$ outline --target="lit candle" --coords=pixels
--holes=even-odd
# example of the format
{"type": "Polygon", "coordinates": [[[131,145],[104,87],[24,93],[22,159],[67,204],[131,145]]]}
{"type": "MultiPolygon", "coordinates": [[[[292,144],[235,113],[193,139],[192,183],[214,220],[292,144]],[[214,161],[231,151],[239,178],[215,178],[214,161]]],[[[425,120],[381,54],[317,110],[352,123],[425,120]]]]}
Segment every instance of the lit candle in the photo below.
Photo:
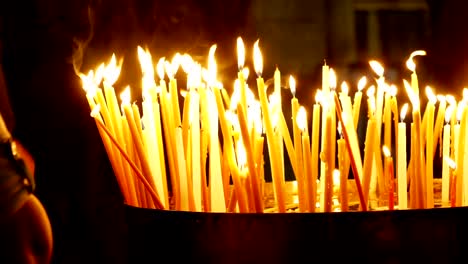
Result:
{"type": "Polygon", "coordinates": [[[406,62],[406,67],[412,71],[411,78],[411,86],[415,94],[419,97],[419,89],[418,80],[416,72],[416,65],[413,60],[414,57],[417,56],[425,56],[426,54],[427,53],[423,50],[417,50],[413,52],[412,52],[406,62]]]}
{"type": "MultiPolygon", "coordinates": [[[[328,111],[329,111],[328,107],[329,103],[328,104],[330,90],[329,81],[329,67],[325,61],[322,67],[322,81],[323,105],[322,115],[321,122],[322,122],[321,127],[321,135],[325,135],[326,126],[328,111]]],[[[320,211],[324,213],[324,200],[325,196],[324,196],[326,165],[326,160],[321,157],[320,170],[320,187],[321,191],[320,200],[320,211]]],[[[321,144],[320,149],[325,150],[325,140],[326,140],[325,136],[321,136],[321,144]]]]}
{"type": "Polygon", "coordinates": [[[398,129],[397,152],[397,167],[398,189],[398,203],[399,209],[407,209],[407,163],[406,158],[407,160],[406,149],[406,125],[404,121],[405,116],[408,108],[408,104],[404,104],[401,110],[401,115],[400,113],[401,121],[398,125],[398,129]]]}
{"type": "MultiPolygon", "coordinates": [[[[303,166],[304,176],[303,180],[304,190],[304,203],[305,211],[310,212],[314,211],[315,199],[311,198],[314,193],[314,185],[313,187],[315,181],[312,177],[312,168],[311,159],[309,133],[308,135],[307,114],[305,108],[301,106],[297,112],[296,118],[296,122],[298,127],[301,131],[302,151],[301,155],[303,156],[303,166]]],[[[299,188],[299,182],[298,185],[299,188]]]]}
{"type": "Polygon", "coordinates": [[[445,119],[446,123],[443,128],[442,156],[444,157],[442,167],[442,181],[441,196],[441,200],[442,206],[448,206],[450,201],[449,197],[450,179],[449,172],[450,168],[449,167],[449,163],[446,159],[450,157],[450,145],[451,131],[450,120],[451,116],[454,106],[450,105],[447,109],[445,115],[445,119]]]}
{"type": "Polygon", "coordinates": [[[393,163],[393,159],[391,155],[391,153],[388,147],[384,145],[382,149],[383,152],[385,157],[385,168],[386,180],[388,188],[388,204],[389,210],[393,210],[394,208],[394,182],[393,163]]]}
{"type": "MultiPolygon", "coordinates": [[[[347,165],[346,159],[347,157],[346,147],[346,143],[344,139],[340,138],[337,143],[338,145],[338,153],[340,181],[340,197],[341,211],[344,212],[348,211],[348,187],[347,189],[348,174],[345,168],[347,165]]],[[[340,125],[339,128],[341,127],[340,125]]]]}
{"type": "Polygon", "coordinates": [[[434,114],[435,108],[435,104],[437,100],[436,96],[428,85],[426,88],[426,93],[429,99],[424,113],[427,113],[426,132],[426,170],[425,168],[426,176],[426,185],[427,191],[426,189],[427,194],[426,207],[429,208],[434,208],[434,199],[433,176],[433,148],[436,148],[433,144],[434,114]]]}
{"type": "Polygon", "coordinates": [[[309,203],[312,211],[310,212],[315,212],[315,207],[317,195],[317,185],[316,187],[318,176],[318,169],[319,147],[320,111],[320,105],[319,103],[321,94],[319,89],[315,97],[316,102],[313,107],[312,128],[312,134],[311,157],[311,183],[313,190],[311,194],[311,199],[309,203]]]}
{"type": "Polygon", "coordinates": [[[442,136],[442,131],[444,120],[446,110],[446,106],[447,102],[446,97],[438,94],[437,99],[439,101],[439,105],[437,115],[435,120],[435,124],[433,132],[434,137],[433,142],[433,149],[432,158],[434,158],[436,150],[437,143],[442,136]]]}
{"type": "Polygon", "coordinates": [[[301,130],[297,121],[298,120],[297,116],[299,108],[298,100],[295,95],[296,89],[296,83],[294,78],[291,75],[289,79],[289,84],[291,92],[293,96],[291,100],[292,114],[292,121],[293,129],[294,145],[296,161],[295,163],[296,169],[295,174],[298,186],[299,208],[300,212],[304,212],[306,208],[305,199],[304,171],[303,167],[302,152],[302,147],[301,130]]]}
{"type": "Polygon", "coordinates": [[[240,88],[240,102],[243,108],[247,110],[247,100],[245,82],[245,78],[243,70],[244,65],[245,61],[245,47],[243,41],[241,37],[237,37],[237,47],[238,67],[239,71],[238,72],[238,77],[240,88]]]}
{"type": "MultiPolygon", "coordinates": [[[[412,88],[410,84],[404,79],[404,83],[406,91],[412,104],[412,110],[414,130],[414,135],[412,136],[412,140],[414,148],[412,160],[413,167],[414,171],[419,172],[421,171],[424,165],[423,156],[424,151],[422,146],[421,137],[421,122],[420,107],[419,98],[412,88]]],[[[426,203],[426,198],[424,194],[427,190],[425,184],[425,175],[421,175],[421,173],[414,173],[413,178],[414,180],[410,186],[410,188],[414,190],[416,197],[412,196],[410,201],[412,205],[411,208],[424,208],[426,203]]]]}
{"type": "Polygon", "coordinates": [[[455,207],[456,205],[456,183],[457,179],[456,174],[456,162],[450,158],[448,157],[444,157],[445,160],[449,167],[450,171],[450,205],[451,207],[455,207]]]}
{"type": "MultiPolygon", "coordinates": [[[[130,100],[130,90],[128,86],[121,95],[122,103],[122,107],[124,111],[127,122],[130,129],[132,139],[134,143],[140,162],[142,169],[143,174],[148,182],[149,182],[153,190],[156,191],[156,188],[153,180],[151,171],[141,138],[141,135],[138,129],[134,115],[134,111],[133,113],[129,102],[130,100]]],[[[158,200],[160,196],[158,193],[158,200]]],[[[138,122],[140,121],[138,118],[138,122]]]]}
{"type": "Polygon", "coordinates": [[[262,57],[261,52],[258,45],[258,39],[254,45],[254,67],[256,72],[258,76],[257,81],[257,86],[265,125],[266,129],[267,140],[272,171],[272,175],[273,183],[275,190],[275,196],[278,207],[279,212],[286,212],[285,198],[284,189],[284,179],[281,174],[281,168],[279,163],[281,159],[278,156],[279,152],[275,151],[278,149],[277,142],[275,139],[267,100],[266,91],[263,79],[261,75],[263,68],[263,61],[262,57]]]}
{"type": "Polygon", "coordinates": [[[369,118],[367,125],[365,144],[364,154],[363,173],[363,190],[366,203],[369,204],[370,184],[371,184],[373,164],[374,159],[374,148],[376,132],[376,122],[373,116],[369,118]]]}
{"type": "Polygon", "coordinates": [[[360,108],[362,97],[362,91],[365,87],[367,83],[367,78],[364,76],[360,78],[358,82],[358,90],[355,94],[353,108],[353,118],[354,126],[357,130],[359,118],[360,112],[360,108]]]}
{"type": "Polygon", "coordinates": [[[461,206],[465,203],[464,200],[464,196],[465,186],[468,182],[468,181],[464,181],[465,173],[468,172],[465,168],[465,162],[467,162],[468,154],[466,151],[466,137],[468,121],[467,118],[467,112],[466,101],[463,99],[458,106],[461,110],[459,115],[460,119],[459,130],[458,143],[455,148],[459,148],[458,152],[458,156],[456,161],[457,165],[456,178],[457,176],[456,189],[456,206],[461,206]]]}

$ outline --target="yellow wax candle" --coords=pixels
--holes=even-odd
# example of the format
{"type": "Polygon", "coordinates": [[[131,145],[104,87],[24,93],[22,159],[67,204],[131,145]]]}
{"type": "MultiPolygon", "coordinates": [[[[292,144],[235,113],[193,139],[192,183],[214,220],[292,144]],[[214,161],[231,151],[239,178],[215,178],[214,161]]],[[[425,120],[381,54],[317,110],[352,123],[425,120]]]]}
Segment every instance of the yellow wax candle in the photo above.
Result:
{"type": "Polygon", "coordinates": [[[407,112],[408,104],[404,104],[401,110],[401,121],[398,125],[397,153],[397,170],[398,188],[397,193],[398,191],[398,205],[400,210],[406,209],[408,208],[407,199],[407,163],[406,158],[407,160],[406,149],[406,125],[404,122],[404,118],[407,112]]]}
{"type": "Polygon", "coordinates": [[[201,153],[200,142],[200,122],[199,97],[198,93],[192,89],[190,91],[190,116],[190,134],[192,146],[191,149],[192,154],[191,155],[192,160],[191,161],[192,165],[191,174],[193,186],[193,191],[195,206],[195,211],[201,211],[202,207],[202,190],[200,153],[201,153]]]}
{"type": "Polygon", "coordinates": [[[413,90],[413,91],[419,98],[419,90],[418,79],[416,73],[416,65],[413,60],[414,57],[417,56],[425,56],[426,54],[427,53],[423,50],[417,50],[413,52],[412,52],[406,62],[406,67],[412,71],[411,78],[411,86],[413,90]]]}
{"type": "MultiPolygon", "coordinates": [[[[325,186],[326,162],[324,159],[321,159],[320,168],[320,186],[321,190],[320,201],[320,212],[324,212],[325,194],[324,190],[325,186]]],[[[322,68],[322,91],[324,100],[329,100],[330,87],[329,84],[329,67],[325,62],[322,68]]],[[[329,106],[328,105],[328,101],[326,101],[326,107],[327,108],[323,107],[322,115],[321,134],[324,135],[325,134],[327,114],[329,106]]],[[[321,144],[320,148],[323,150],[325,147],[325,137],[323,136],[321,138],[321,144]]]]}
{"type": "Polygon", "coordinates": [[[367,125],[366,134],[364,154],[363,173],[363,187],[364,197],[367,204],[369,204],[369,193],[371,180],[374,152],[374,148],[376,132],[376,123],[375,118],[371,117],[368,121],[367,125]]]}
{"type": "MultiPolygon", "coordinates": [[[[313,194],[313,190],[311,182],[311,166],[310,145],[308,132],[307,127],[307,114],[305,108],[301,106],[296,113],[296,125],[300,131],[301,143],[301,152],[302,160],[301,158],[303,168],[302,171],[304,172],[302,180],[302,187],[298,184],[298,192],[302,191],[303,199],[302,204],[303,202],[302,208],[304,211],[309,212],[311,211],[311,195],[313,194]]],[[[301,204],[301,197],[299,197],[299,201],[301,204]]]]}
{"type": "Polygon", "coordinates": [[[231,173],[233,179],[234,187],[238,201],[239,207],[240,212],[247,212],[247,202],[243,193],[240,177],[240,173],[234,160],[234,152],[232,139],[231,130],[228,125],[225,115],[225,111],[219,89],[215,88],[213,90],[215,96],[217,107],[219,114],[219,120],[223,136],[224,142],[224,150],[227,156],[228,161],[231,173]]]}
{"type": "MultiPolygon", "coordinates": [[[[137,127],[134,117],[129,101],[130,100],[129,95],[130,90],[126,88],[126,94],[122,94],[122,107],[124,111],[127,122],[130,129],[131,135],[140,161],[143,174],[148,182],[149,182],[152,189],[156,192],[156,188],[153,180],[146,153],[145,152],[140,133],[137,127]]],[[[159,193],[158,198],[159,200],[159,193]]]]}
{"type": "Polygon", "coordinates": [[[284,141],[289,158],[293,171],[294,175],[296,175],[296,156],[295,152],[291,138],[289,131],[283,112],[282,111],[279,113],[280,117],[279,116],[280,120],[279,119],[280,124],[281,134],[284,141]]]}
{"type": "Polygon", "coordinates": [[[435,120],[435,124],[433,132],[434,137],[433,142],[433,149],[432,158],[434,158],[436,150],[437,143],[442,136],[442,128],[443,126],[446,109],[446,100],[445,96],[440,96],[440,94],[437,98],[439,102],[439,105],[436,118],[435,120]]]}
{"type": "Polygon", "coordinates": [[[394,208],[394,183],[393,162],[393,158],[391,157],[391,153],[388,147],[384,145],[383,148],[383,153],[385,157],[385,175],[388,197],[388,206],[389,210],[393,210],[394,208]]]}
{"type": "Polygon", "coordinates": [[[284,189],[284,179],[280,169],[281,168],[279,163],[281,159],[278,156],[279,152],[277,152],[277,142],[276,142],[273,129],[269,110],[264,81],[261,75],[263,68],[263,62],[260,50],[258,46],[258,40],[254,45],[254,66],[258,76],[257,81],[257,86],[266,130],[268,148],[269,150],[270,162],[272,170],[272,175],[273,183],[275,190],[275,199],[278,206],[279,212],[286,212],[285,198],[284,189]]]}
{"type": "Polygon", "coordinates": [[[348,174],[346,170],[345,172],[346,162],[346,143],[344,139],[340,138],[338,141],[338,158],[339,162],[340,182],[340,199],[341,211],[344,212],[348,211],[348,188],[347,190],[348,174]]]}
{"type": "Polygon", "coordinates": [[[311,207],[311,212],[315,212],[315,208],[317,193],[318,166],[319,149],[319,145],[320,113],[320,105],[316,102],[313,107],[312,131],[311,158],[311,182],[312,190],[311,199],[309,203],[311,207]]]}
{"type": "Polygon", "coordinates": [[[384,133],[384,145],[390,147],[391,147],[391,128],[392,124],[391,119],[391,97],[388,91],[386,91],[384,99],[384,115],[383,119],[384,133]]]}
{"type": "Polygon", "coordinates": [[[333,183],[333,174],[334,168],[331,167],[331,159],[334,158],[330,153],[331,149],[331,145],[335,143],[332,140],[331,133],[333,133],[332,128],[331,130],[332,125],[332,121],[331,114],[328,112],[326,116],[325,129],[325,135],[324,133],[325,142],[324,147],[322,151],[321,158],[325,163],[325,177],[320,180],[324,180],[324,189],[322,189],[323,196],[324,201],[321,205],[321,209],[325,212],[331,212],[332,208],[332,201],[333,189],[332,191],[333,183]]]}
{"type": "Polygon", "coordinates": [[[430,89],[430,87],[426,87],[426,93],[429,99],[425,112],[427,113],[426,132],[426,170],[425,168],[426,176],[426,185],[427,191],[426,189],[427,194],[426,207],[429,208],[434,208],[434,198],[433,175],[433,149],[435,148],[433,145],[434,114],[435,108],[435,103],[437,99],[430,89]]]}
{"type": "Polygon", "coordinates": [[[296,89],[295,80],[291,75],[289,81],[290,88],[294,98],[291,99],[292,115],[292,125],[293,129],[294,145],[296,161],[295,163],[296,167],[296,172],[295,176],[297,181],[298,186],[299,208],[300,212],[304,212],[306,208],[305,201],[306,200],[305,196],[304,173],[302,155],[302,145],[301,130],[298,125],[297,118],[299,107],[298,99],[295,97],[295,93],[296,89]]]}
{"type": "Polygon", "coordinates": [[[211,197],[211,212],[226,212],[226,205],[223,184],[222,180],[220,150],[219,146],[218,131],[218,113],[217,109],[215,96],[211,90],[206,90],[206,97],[208,106],[209,130],[209,170],[211,197]]]}
{"type": "Polygon", "coordinates": [[[181,126],[175,129],[175,139],[176,147],[175,151],[177,154],[177,166],[179,173],[179,177],[180,199],[180,210],[185,211],[189,211],[190,209],[189,205],[190,203],[188,180],[188,176],[186,170],[186,163],[183,145],[182,130],[181,126]]]}
{"type": "Polygon", "coordinates": [[[358,90],[355,94],[353,102],[353,118],[354,126],[357,130],[359,118],[361,105],[362,95],[362,91],[365,87],[367,83],[367,78],[364,76],[360,78],[360,79],[358,82],[358,90]]]}
{"type": "Polygon", "coordinates": [[[456,206],[461,206],[465,203],[464,198],[465,184],[467,184],[467,180],[464,180],[465,175],[466,171],[465,166],[465,162],[467,162],[466,148],[466,134],[468,122],[467,117],[467,113],[466,102],[462,101],[459,105],[461,113],[459,135],[458,144],[455,146],[460,149],[458,151],[457,167],[456,172],[457,177],[456,188],[456,206]]]}
{"type": "Polygon", "coordinates": [[[449,206],[449,189],[450,185],[449,170],[450,170],[448,162],[446,159],[450,157],[450,145],[451,127],[449,123],[450,119],[451,112],[453,108],[449,107],[446,112],[445,119],[446,123],[443,128],[442,156],[444,157],[442,167],[442,181],[441,196],[441,200],[442,206],[449,206]]]}
{"type": "Polygon", "coordinates": [[[240,92],[240,102],[244,109],[247,109],[247,102],[245,78],[243,70],[244,66],[245,58],[245,47],[243,41],[241,37],[237,37],[237,46],[238,66],[238,76],[240,92]]]}

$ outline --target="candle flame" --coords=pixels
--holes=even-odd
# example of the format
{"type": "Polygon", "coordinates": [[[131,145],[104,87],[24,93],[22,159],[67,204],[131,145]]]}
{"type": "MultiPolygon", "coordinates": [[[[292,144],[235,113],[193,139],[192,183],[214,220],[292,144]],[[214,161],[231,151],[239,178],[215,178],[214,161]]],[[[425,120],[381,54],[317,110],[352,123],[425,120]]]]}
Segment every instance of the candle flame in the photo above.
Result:
{"type": "Polygon", "coordinates": [[[382,149],[384,156],[388,158],[391,157],[391,153],[390,149],[386,146],[384,145],[382,148],[382,149]]]}
{"type": "Polygon", "coordinates": [[[113,54],[109,62],[105,67],[103,74],[104,82],[110,86],[111,86],[116,82],[119,77],[123,60],[121,59],[118,64],[116,59],[115,54],[113,54]]]}
{"type": "Polygon", "coordinates": [[[101,107],[100,104],[96,104],[94,108],[92,110],[90,114],[92,118],[99,116],[101,107]]]}
{"type": "Polygon", "coordinates": [[[236,79],[234,82],[234,88],[233,92],[231,96],[230,104],[230,108],[229,109],[233,110],[237,108],[237,104],[239,103],[240,99],[240,84],[239,79],[236,79]]]}
{"type": "Polygon", "coordinates": [[[455,108],[455,105],[450,104],[447,108],[445,114],[445,122],[448,123],[450,122],[453,112],[455,108]]]}
{"type": "Polygon", "coordinates": [[[330,89],[335,90],[337,85],[337,79],[335,71],[334,72],[333,68],[330,68],[329,71],[329,83],[330,89]]]}
{"type": "Polygon", "coordinates": [[[304,107],[302,106],[301,105],[297,112],[296,119],[297,125],[300,130],[305,131],[307,128],[307,113],[304,107]]]}
{"type": "Polygon", "coordinates": [[[322,90],[318,89],[317,89],[316,93],[315,98],[316,103],[320,103],[323,99],[323,95],[322,90]]]}
{"type": "Polygon", "coordinates": [[[460,101],[457,107],[457,110],[456,117],[458,121],[461,121],[462,116],[465,106],[466,108],[466,103],[465,101],[461,101],[461,103],[460,101]]]}
{"type": "Polygon", "coordinates": [[[82,84],[82,88],[84,89],[86,93],[93,95],[95,94],[96,88],[93,77],[94,77],[94,71],[92,70],[90,70],[87,75],[80,73],[78,75],[81,80],[82,84]]]}
{"type": "Polygon", "coordinates": [[[452,95],[446,95],[446,99],[450,106],[451,105],[455,105],[457,104],[456,101],[455,97],[452,95]]]}
{"type": "Polygon", "coordinates": [[[390,96],[395,97],[397,93],[397,89],[398,90],[396,86],[396,85],[393,84],[388,87],[388,92],[390,96]]]}
{"type": "Polygon", "coordinates": [[[463,100],[466,101],[468,100],[468,88],[464,88],[463,91],[463,100]]]}
{"type": "Polygon", "coordinates": [[[207,80],[209,85],[212,86],[214,86],[216,81],[217,70],[217,66],[214,54],[216,54],[215,53],[217,46],[215,43],[214,45],[212,45],[209,51],[208,62],[208,67],[209,79],[207,80]]]}
{"type": "Polygon", "coordinates": [[[433,104],[435,104],[437,101],[437,97],[430,86],[426,86],[426,87],[425,91],[429,101],[430,102],[433,104]]]}
{"type": "Polygon", "coordinates": [[[155,86],[154,75],[154,68],[152,62],[152,58],[150,52],[138,46],[138,49],[137,49],[139,61],[141,68],[143,77],[142,78],[142,86],[143,94],[147,93],[149,88],[155,86]]]}
{"type": "Polygon", "coordinates": [[[247,81],[250,71],[248,67],[244,67],[242,70],[244,77],[245,81],[246,79],[247,81]]]}
{"type": "Polygon", "coordinates": [[[408,110],[408,103],[405,103],[402,107],[401,109],[400,116],[402,122],[403,122],[405,117],[408,110]]]}
{"type": "Polygon", "coordinates": [[[422,50],[416,50],[410,54],[409,58],[406,62],[406,64],[407,68],[413,72],[415,72],[416,66],[416,65],[413,60],[414,57],[417,56],[424,56],[426,55],[426,51],[422,50]]]}
{"type": "Polygon", "coordinates": [[[243,67],[245,62],[245,47],[242,38],[239,36],[237,39],[237,50],[238,64],[238,68],[240,71],[243,67]]]}
{"type": "Polygon", "coordinates": [[[376,89],[374,85],[371,85],[367,91],[366,93],[368,97],[371,97],[375,95],[375,89],[376,89]]]}
{"type": "Polygon", "coordinates": [[[261,52],[259,46],[259,40],[257,40],[254,44],[253,52],[254,54],[254,68],[256,72],[259,77],[262,75],[263,67],[263,60],[261,52]]]}
{"type": "Polygon", "coordinates": [[[362,91],[365,87],[367,83],[367,79],[366,76],[363,76],[359,79],[358,84],[358,91],[362,91]]]}
{"type": "Polygon", "coordinates": [[[446,96],[439,94],[437,95],[437,99],[440,103],[447,102],[446,96]]]}
{"type": "Polygon", "coordinates": [[[349,87],[346,81],[343,81],[341,84],[341,88],[342,94],[347,95],[348,95],[349,91],[349,87]]]}
{"type": "Polygon", "coordinates": [[[406,91],[411,102],[413,106],[413,110],[419,109],[419,98],[418,96],[413,89],[407,80],[403,79],[405,80],[403,80],[406,91]]]}
{"type": "Polygon", "coordinates": [[[296,92],[296,82],[293,76],[291,74],[289,77],[289,86],[292,94],[295,98],[296,92]]]}
{"type": "Polygon", "coordinates": [[[104,77],[104,73],[106,69],[105,63],[101,63],[96,70],[93,79],[94,84],[95,82],[96,87],[99,86],[102,81],[103,77],[104,77]]]}
{"type": "Polygon", "coordinates": [[[164,79],[165,71],[165,57],[161,57],[163,58],[160,58],[157,64],[156,69],[158,75],[161,80],[164,79]]]}
{"type": "Polygon", "coordinates": [[[129,104],[131,99],[131,94],[130,87],[128,84],[121,93],[120,96],[122,103],[123,104],[129,104]]]}
{"type": "Polygon", "coordinates": [[[183,54],[180,59],[180,65],[185,73],[190,74],[194,71],[197,66],[195,65],[199,64],[195,62],[189,54],[183,54]]]}
{"type": "Polygon", "coordinates": [[[371,60],[370,62],[369,60],[369,64],[374,72],[380,77],[383,77],[384,72],[384,68],[383,67],[379,62],[375,60],[371,60]]]}
{"type": "Polygon", "coordinates": [[[457,166],[456,165],[455,161],[449,157],[448,156],[444,156],[444,161],[448,163],[446,164],[453,170],[455,170],[457,166]]]}

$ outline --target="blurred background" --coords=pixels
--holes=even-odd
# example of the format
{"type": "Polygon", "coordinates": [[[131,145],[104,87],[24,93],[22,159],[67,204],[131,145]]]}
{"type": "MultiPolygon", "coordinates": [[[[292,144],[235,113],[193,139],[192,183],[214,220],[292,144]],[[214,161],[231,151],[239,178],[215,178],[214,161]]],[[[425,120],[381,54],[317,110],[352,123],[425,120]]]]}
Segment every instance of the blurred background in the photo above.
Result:
{"type": "Polygon", "coordinates": [[[136,45],[148,48],[156,60],[163,56],[170,58],[177,52],[188,53],[201,62],[205,61],[211,44],[218,44],[216,56],[221,80],[230,90],[237,70],[236,39],[240,35],[245,41],[247,52],[247,65],[252,69],[252,45],[259,38],[264,60],[264,79],[271,78],[276,65],[282,73],[284,87],[289,74],[296,76],[298,97],[302,105],[311,105],[316,88],[320,87],[321,69],[324,61],[336,70],[339,80],[348,80],[353,93],[357,80],[363,75],[373,76],[368,65],[369,59],[377,59],[384,65],[386,78],[391,82],[401,86],[401,79],[410,77],[405,62],[410,53],[417,49],[427,50],[427,56],[416,58],[418,75],[422,85],[431,84],[438,93],[451,93],[460,96],[462,87],[468,84],[468,29],[464,23],[468,14],[468,2],[461,0],[238,0],[225,1],[205,0],[144,1],[116,0],[70,1],[52,0],[25,0],[0,3],[0,57],[15,119],[14,133],[31,151],[36,160],[37,195],[44,204],[52,222],[55,242],[54,263],[126,263],[126,232],[123,202],[94,123],[90,117],[84,93],[73,68],[73,60],[84,73],[110,58],[112,53],[124,58],[122,75],[115,87],[118,93],[126,84],[131,84],[136,95],[140,88],[140,70],[136,55],[136,45]],[[84,48],[80,57],[77,43],[84,48]]]}

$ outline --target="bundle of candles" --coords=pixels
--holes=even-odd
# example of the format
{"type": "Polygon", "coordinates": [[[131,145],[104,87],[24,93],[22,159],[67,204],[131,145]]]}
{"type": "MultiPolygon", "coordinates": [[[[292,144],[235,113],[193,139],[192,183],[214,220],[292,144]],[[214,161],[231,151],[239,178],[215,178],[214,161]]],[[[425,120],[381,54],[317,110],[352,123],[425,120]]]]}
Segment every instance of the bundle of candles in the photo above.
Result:
{"type": "Polygon", "coordinates": [[[297,212],[312,212],[350,211],[349,194],[353,188],[359,196],[357,210],[379,210],[434,208],[434,175],[441,175],[442,183],[441,206],[462,206],[468,203],[468,169],[464,170],[464,164],[468,164],[468,146],[465,141],[468,120],[466,102],[468,94],[465,88],[461,101],[457,101],[454,96],[435,95],[430,87],[426,87],[427,103],[422,113],[414,57],[426,55],[420,50],[412,53],[405,64],[412,73],[410,81],[403,80],[402,85],[407,93],[412,111],[412,122],[406,125],[405,118],[409,103],[402,104],[400,114],[396,96],[397,86],[385,81],[383,65],[373,59],[369,64],[377,78],[368,84],[365,76],[360,79],[352,101],[346,81],[342,83],[340,92],[336,91],[337,81],[336,72],[325,63],[322,67],[322,88],[317,90],[311,118],[307,118],[307,111],[295,95],[295,78],[289,76],[289,87],[293,96],[290,104],[292,116],[284,116],[281,96],[281,74],[277,67],[274,73],[272,90],[268,91],[262,76],[263,62],[258,40],[253,46],[253,62],[256,75],[256,94],[248,85],[249,70],[245,65],[245,46],[240,36],[237,40],[238,70],[231,96],[218,80],[215,56],[216,44],[210,48],[206,68],[186,54],[176,54],[171,62],[161,57],[155,67],[150,52],[138,46],[137,50],[142,72],[142,103],[131,103],[129,86],[120,95],[120,106],[113,86],[120,74],[122,62],[113,55],[110,61],[85,74],[79,73],[91,111],[126,203],[131,206],[171,210],[213,212],[287,212],[285,163],[290,161],[297,188],[297,212]],[[274,197],[273,211],[265,206],[265,172],[268,165],[274,197]],[[187,77],[186,89],[179,87],[175,75],[178,70],[183,70],[187,77]],[[441,151],[440,158],[443,165],[441,171],[433,171],[437,145],[441,151]],[[367,91],[367,118],[362,118],[361,101],[365,87],[367,91]],[[365,136],[360,138],[357,132],[358,123],[366,127],[365,136]],[[288,119],[292,120],[292,134],[288,126],[288,119]],[[360,140],[364,140],[364,151],[360,149],[360,140]],[[155,72],[159,77],[159,84],[155,79],[155,72]],[[310,138],[308,120],[311,120],[310,138]]]}

